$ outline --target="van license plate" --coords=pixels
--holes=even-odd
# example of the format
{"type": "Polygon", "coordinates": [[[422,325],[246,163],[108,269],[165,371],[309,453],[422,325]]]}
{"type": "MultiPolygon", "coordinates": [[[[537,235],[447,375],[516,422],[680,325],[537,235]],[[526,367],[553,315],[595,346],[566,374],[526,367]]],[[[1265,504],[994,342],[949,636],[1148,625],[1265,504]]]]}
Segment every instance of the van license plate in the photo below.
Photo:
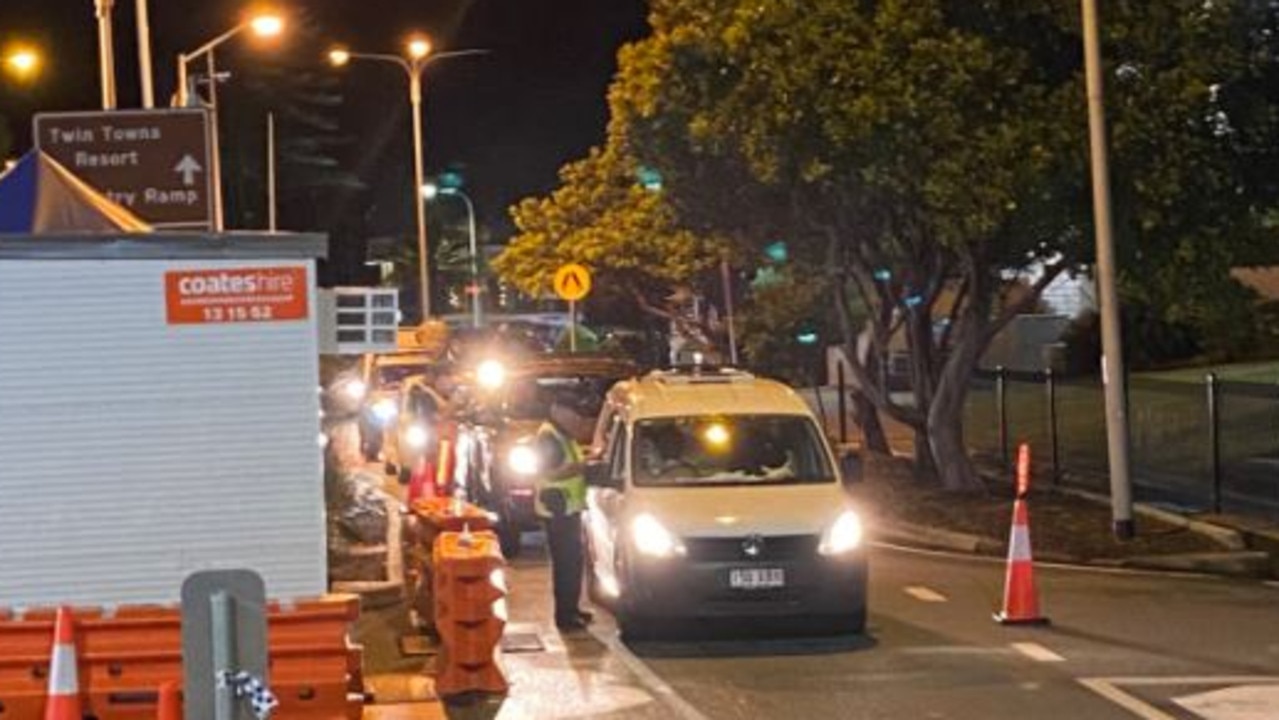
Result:
{"type": "Polygon", "coordinates": [[[785,587],[785,574],[783,568],[748,568],[730,570],[729,583],[731,588],[750,590],[785,587]]]}

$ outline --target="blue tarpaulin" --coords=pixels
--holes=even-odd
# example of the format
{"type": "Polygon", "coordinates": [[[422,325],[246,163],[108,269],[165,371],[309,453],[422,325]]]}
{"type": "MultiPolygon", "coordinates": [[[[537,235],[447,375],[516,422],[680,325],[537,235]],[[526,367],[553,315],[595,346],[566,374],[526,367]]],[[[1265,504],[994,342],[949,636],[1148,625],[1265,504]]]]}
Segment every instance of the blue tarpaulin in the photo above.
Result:
{"type": "Polygon", "coordinates": [[[0,176],[0,233],[9,234],[53,233],[92,233],[115,232],[144,233],[152,231],[149,226],[126,209],[100,193],[48,156],[33,150],[16,163],[8,172],[0,176]]]}

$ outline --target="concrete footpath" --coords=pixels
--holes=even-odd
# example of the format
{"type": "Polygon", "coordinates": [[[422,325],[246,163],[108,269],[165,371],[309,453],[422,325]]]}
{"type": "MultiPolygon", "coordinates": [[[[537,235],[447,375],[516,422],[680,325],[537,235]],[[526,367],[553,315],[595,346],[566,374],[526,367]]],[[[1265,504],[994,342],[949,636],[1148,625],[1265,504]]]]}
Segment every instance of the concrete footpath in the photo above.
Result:
{"type": "Polygon", "coordinates": [[[404,606],[365,610],[357,632],[366,649],[367,685],[375,701],[365,709],[365,720],[452,718],[456,719],[549,720],[572,718],[624,718],[639,720],[659,720],[689,716],[672,692],[621,644],[609,614],[600,610],[590,631],[561,635],[554,626],[549,571],[540,535],[529,535],[525,555],[507,568],[509,620],[501,663],[511,689],[506,697],[468,697],[446,705],[435,697],[429,673],[434,656],[405,656],[399,648],[399,637],[410,631],[404,606]]]}

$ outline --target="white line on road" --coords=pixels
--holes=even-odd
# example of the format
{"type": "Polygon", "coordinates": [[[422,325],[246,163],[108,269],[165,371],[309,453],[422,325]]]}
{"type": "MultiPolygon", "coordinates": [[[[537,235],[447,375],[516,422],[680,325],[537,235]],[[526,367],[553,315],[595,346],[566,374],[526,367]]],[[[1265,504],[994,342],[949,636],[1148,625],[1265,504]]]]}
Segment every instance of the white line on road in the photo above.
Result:
{"type": "Polygon", "coordinates": [[[908,586],[904,588],[905,593],[923,602],[936,603],[942,603],[947,602],[948,598],[944,595],[930,588],[923,586],[908,586]]]}
{"type": "Polygon", "coordinates": [[[1114,703],[1128,710],[1144,720],[1178,720],[1173,716],[1168,714],[1137,697],[1119,688],[1120,685],[1143,687],[1208,685],[1216,686],[1268,684],[1279,683],[1279,677],[1266,676],[1173,676],[1171,677],[1118,677],[1082,678],[1078,680],[1080,684],[1114,703]]]}
{"type": "Polygon", "coordinates": [[[1144,720],[1178,720],[1172,716],[1120,689],[1104,679],[1080,679],[1079,681],[1082,685],[1108,700],[1133,713],[1144,720]]]}
{"type": "Polygon", "coordinates": [[[1029,658],[1038,662],[1064,662],[1065,658],[1053,651],[1037,643],[1026,642],[1010,643],[1010,645],[1014,650],[1029,658]]]}
{"type": "Polygon", "coordinates": [[[636,677],[639,682],[682,720],[710,720],[710,718],[697,709],[682,697],[624,645],[614,633],[592,626],[588,631],[595,639],[606,647],[636,677]]]}

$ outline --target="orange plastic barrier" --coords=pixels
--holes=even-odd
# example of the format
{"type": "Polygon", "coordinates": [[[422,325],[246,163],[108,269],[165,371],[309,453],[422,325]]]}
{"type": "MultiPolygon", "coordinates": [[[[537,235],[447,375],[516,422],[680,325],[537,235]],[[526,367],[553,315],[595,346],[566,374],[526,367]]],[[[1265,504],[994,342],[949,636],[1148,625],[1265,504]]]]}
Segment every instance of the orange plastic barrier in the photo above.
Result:
{"type": "Polygon", "coordinates": [[[499,646],[506,620],[504,607],[505,583],[501,577],[503,561],[497,536],[491,532],[460,533],[446,532],[439,536],[434,546],[433,563],[436,627],[442,642],[437,665],[436,692],[443,697],[469,692],[506,693],[508,686],[499,664],[499,646]]]}
{"type": "MultiPolygon", "coordinates": [[[[156,716],[159,688],[167,682],[181,682],[181,612],[176,606],[125,606],[108,616],[99,608],[75,608],[80,681],[86,712],[100,720],[151,720],[156,716]]],[[[282,702],[274,717],[280,720],[360,720],[363,704],[360,647],[349,644],[348,631],[360,613],[358,597],[338,596],[286,605],[272,603],[269,609],[270,686],[282,702]]],[[[27,720],[38,716],[44,703],[50,657],[48,645],[52,637],[54,610],[41,608],[16,618],[12,613],[0,613],[0,720],[27,720]]]]}
{"type": "Polygon", "coordinates": [[[413,531],[405,535],[405,555],[406,585],[410,590],[411,605],[417,625],[426,631],[434,628],[434,582],[431,568],[433,563],[433,551],[437,538],[444,532],[460,532],[466,529],[473,531],[487,531],[494,527],[494,517],[482,508],[468,503],[460,503],[460,509],[454,500],[442,497],[417,499],[410,507],[414,518],[413,531]]]}

